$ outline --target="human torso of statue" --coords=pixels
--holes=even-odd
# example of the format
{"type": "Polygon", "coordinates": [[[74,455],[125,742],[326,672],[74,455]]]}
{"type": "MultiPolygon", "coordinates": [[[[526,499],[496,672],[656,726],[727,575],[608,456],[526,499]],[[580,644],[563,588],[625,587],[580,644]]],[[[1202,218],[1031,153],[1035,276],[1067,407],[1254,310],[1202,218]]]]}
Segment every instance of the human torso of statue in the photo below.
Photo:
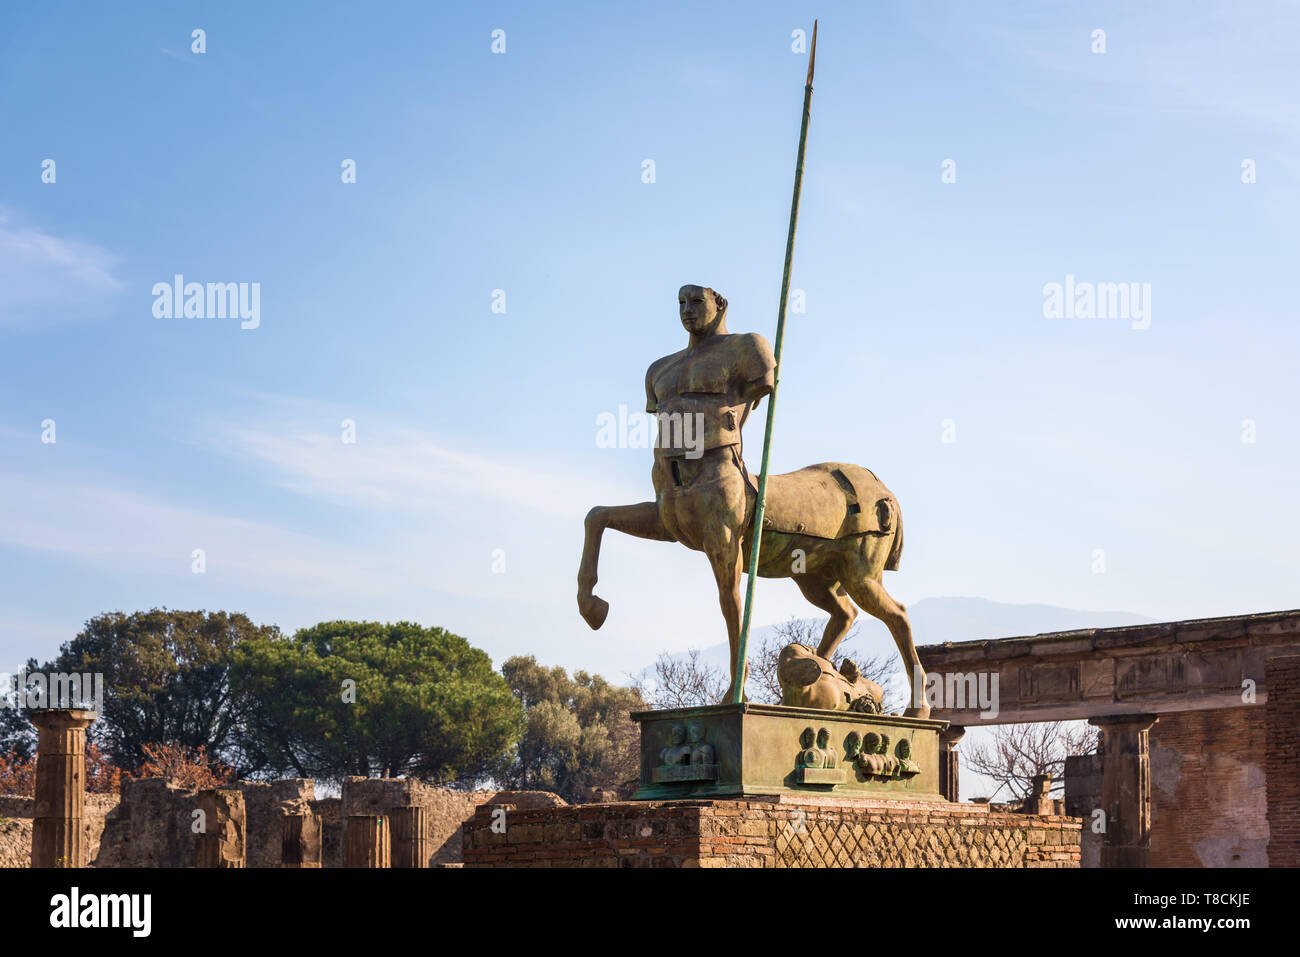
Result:
{"type": "Polygon", "coordinates": [[[647,372],[647,411],[659,416],[659,436],[655,450],[656,463],[672,458],[700,458],[700,453],[741,444],[741,429],[754,402],[771,390],[774,361],[768,342],[758,334],[717,334],[694,347],[658,359],[647,372]]]}

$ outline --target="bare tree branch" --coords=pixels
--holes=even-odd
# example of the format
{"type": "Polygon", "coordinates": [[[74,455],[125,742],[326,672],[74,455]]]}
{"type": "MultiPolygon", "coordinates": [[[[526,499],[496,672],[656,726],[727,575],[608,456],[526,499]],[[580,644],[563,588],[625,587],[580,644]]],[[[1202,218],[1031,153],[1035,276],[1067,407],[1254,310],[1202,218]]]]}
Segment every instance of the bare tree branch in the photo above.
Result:
{"type": "Polygon", "coordinates": [[[997,785],[990,799],[1006,788],[1013,800],[1023,800],[1029,797],[1032,790],[1032,779],[1038,774],[1052,774],[1054,790],[1063,787],[1064,760],[1067,756],[1092,753],[1096,750],[1097,737],[1096,730],[1083,721],[1001,725],[994,728],[991,741],[971,746],[966,751],[966,762],[969,769],[996,781],[997,785]]]}
{"type": "Polygon", "coordinates": [[[692,649],[683,656],[661,653],[654,666],[652,677],[634,679],[633,685],[656,710],[692,707],[719,703],[729,684],[729,676],[721,669],[702,660],[700,650],[692,649]]]}
{"type": "MultiPolygon", "coordinates": [[[[720,701],[729,683],[729,671],[703,661],[699,649],[680,655],[661,653],[649,677],[633,678],[633,686],[658,710],[716,704],[720,701]]],[[[780,704],[782,695],[777,673],[780,650],[792,643],[800,643],[815,649],[821,640],[826,620],[792,618],[773,627],[751,651],[749,657],[750,680],[746,692],[757,703],[780,704]]],[[[897,654],[856,659],[860,674],[886,688],[884,706],[886,711],[899,710],[906,706],[906,695],[891,692],[891,679],[897,669],[897,654]]],[[[832,664],[838,669],[847,656],[842,650],[843,642],[832,656],[832,664]]],[[[856,623],[845,638],[845,643],[857,635],[856,623]]]]}

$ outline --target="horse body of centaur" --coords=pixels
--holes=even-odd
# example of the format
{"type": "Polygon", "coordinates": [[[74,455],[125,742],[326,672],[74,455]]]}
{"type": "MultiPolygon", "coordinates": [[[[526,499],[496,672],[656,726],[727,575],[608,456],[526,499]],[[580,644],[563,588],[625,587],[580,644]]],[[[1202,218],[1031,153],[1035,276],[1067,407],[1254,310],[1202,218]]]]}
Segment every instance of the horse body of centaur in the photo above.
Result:
{"type": "MultiPolygon", "coordinates": [[[[757,485],[742,461],[740,435],[746,417],[773,388],[775,364],[768,342],[756,334],[730,334],[725,327],[726,300],[707,287],[687,285],[679,291],[679,314],[691,338],[686,349],[652,363],[646,377],[647,411],[658,416],[660,427],[651,475],[656,500],[632,505],[594,507],[587,515],[584,549],[578,577],[578,607],[593,630],[602,627],[610,606],[594,594],[602,533],[608,528],[646,539],[676,541],[705,554],[712,568],[727,629],[732,661],[731,685],[724,700],[733,700],[738,680],[742,689],[745,676],[734,673],[742,614],[740,582],[749,565],[757,485]]],[[[895,497],[868,469],[843,463],[825,463],[768,478],[758,576],[791,579],[811,603],[830,616],[816,653],[828,659],[857,617],[855,605],[885,623],[896,643],[912,686],[912,707],[905,713],[926,718],[930,709],[916,693],[924,679],[905,609],[882,586],[883,571],[898,569],[903,541],[901,514],[895,497]]]]}

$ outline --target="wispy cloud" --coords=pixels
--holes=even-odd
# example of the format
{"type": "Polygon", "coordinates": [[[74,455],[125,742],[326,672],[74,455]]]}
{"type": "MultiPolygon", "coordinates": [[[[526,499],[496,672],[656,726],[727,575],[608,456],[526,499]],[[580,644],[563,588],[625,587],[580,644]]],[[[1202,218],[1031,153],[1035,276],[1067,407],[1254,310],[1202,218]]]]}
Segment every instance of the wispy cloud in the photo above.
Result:
{"type": "Polygon", "coordinates": [[[120,290],[122,283],[112,273],[119,258],[98,245],[57,236],[38,228],[17,224],[7,212],[0,210],[0,326],[35,325],[71,318],[83,318],[88,307],[102,302],[120,290]]]}
{"type": "Polygon", "coordinates": [[[1246,11],[1229,4],[1195,5],[1161,2],[1140,5],[1107,3],[1089,5],[1082,19],[1079,9],[1027,0],[1005,0],[991,8],[949,3],[943,16],[917,8],[916,27],[932,38],[945,36],[970,58],[990,58],[1020,80],[1019,94],[1047,110],[1059,110],[1064,97],[1074,106],[1127,114],[1189,113],[1235,121],[1292,138],[1300,135],[1300,111],[1293,93],[1295,31],[1300,25],[1300,12],[1291,0],[1262,0],[1246,11]],[[1105,31],[1106,53],[1093,53],[1093,30],[1105,31]],[[1053,73],[1066,82],[1062,87],[1049,82],[1053,73]],[[1026,66],[1038,72],[1027,83],[1026,66]]]}
{"type": "Polygon", "coordinates": [[[353,592],[382,594],[396,587],[414,585],[419,577],[411,562],[394,557],[391,561],[339,544],[264,523],[157,500],[133,491],[72,481],[39,481],[0,472],[0,498],[17,506],[0,529],[0,545],[50,553],[96,565],[130,570],[134,575],[190,576],[193,550],[203,549],[208,575],[258,591],[313,597],[331,595],[343,587],[353,592]]]}
{"type": "Polygon", "coordinates": [[[392,424],[388,414],[345,414],[332,404],[286,397],[262,396],[262,400],[284,409],[282,415],[259,416],[259,428],[220,426],[199,430],[219,452],[270,469],[272,483],[301,495],[353,507],[380,507],[416,513],[462,510],[476,502],[493,502],[521,506],[558,516],[580,515],[599,501],[619,499],[614,487],[584,478],[580,473],[537,462],[521,465],[502,456],[490,457],[454,447],[428,432],[392,424]],[[356,422],[356,442],[343,441],[343,418],[356,422]]]}

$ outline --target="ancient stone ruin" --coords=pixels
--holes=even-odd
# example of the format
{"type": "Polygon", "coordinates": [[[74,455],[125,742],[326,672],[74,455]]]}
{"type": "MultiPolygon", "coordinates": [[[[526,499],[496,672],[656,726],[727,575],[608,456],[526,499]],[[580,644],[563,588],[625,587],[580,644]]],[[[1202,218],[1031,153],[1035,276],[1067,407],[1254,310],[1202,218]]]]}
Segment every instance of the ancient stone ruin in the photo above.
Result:
{"type": "Polygon", "coordinates": [[[343,782],[341,797],[316,798],[314,780],[304,779],[238,783],[205,791],[188,790],[156,777],[124,781],[120,796],[84,794],[81,784],[82,765],[70,759],[84,742],[86,715],[64,718],[56,711],[36,712],[41,724],[57,730],[40,740],[53,743],[52,760],[38,760],[38,799],[0,796],[0,866],[12,867],[183,868],[187,867],[330,868],[347,866],[347,848],[356,848],[356,866],[418,868],[460,865],[462,825],[483,805],[530,809],[565,806],[563,799],[546,792],[462,791],[435,787],[416,780],[351,778],[343,782]],[[65,808],[66,818],[50,813],[55,808],[65,808]]]}
{"type": "Polygon", "coordinates": [[[1298,866],[1300,860],[1300,611],[920,647],[919,652],[932,676],[996,674],[1000,690],[997,715],[982,714],[972,702],[937,701],[930,719],[886,723],[876,714],[753,707],[729,706],[639,715],[650,733],[642,748],[641,800],[619,801],[609,792],[592,795],[598,803],[570,806],[550,792],[453,791],[408,779],[348,778],[339,797],[317,798],[313,780],[242,782],[197,793],[157,779],[125,781],[120,797],[83,794],[85,729],[95,717],[90,712],[47,710],[32,716],[40,731],[36,798],[0,797],[0,866],[373,868],[607,866],[936,866],[989,867],[1298,866]],[[975,724],[1087,718],[1102,732],[1099,753],[1067,760],[1063,800],[1050,797],[1051,778],[1038,776],[1029,797],[1014,806],[959,802],[958,747],[965,729],[975,724]],[[777,723],[779,750],[750,759],[750,771],[726,766],[751,717],[777,723]],[[766,790],[746,791],[745,781],[766,781],[766,790]],[[929,739],[929,758],[914,749],[929,739]]]}
{"type": "MultiPolygon", "coordinates": [[[[1066,813],[1085,820],[1082,839],[1084,867],[1300,867],[1300,610],[924,646],[917,649],[928,673],[938,676],[995,675],[999,683],[998,714],[983,714],[971,700],[941,702],[932,715],[949,721],[953,746],[965,728],[992,724],[1085,719],[1101,730],[1100,753],[1067,759],[1064,784],[1066,813]]],[[[945,795],[957,799],[955,754],[945,795]]]]}

